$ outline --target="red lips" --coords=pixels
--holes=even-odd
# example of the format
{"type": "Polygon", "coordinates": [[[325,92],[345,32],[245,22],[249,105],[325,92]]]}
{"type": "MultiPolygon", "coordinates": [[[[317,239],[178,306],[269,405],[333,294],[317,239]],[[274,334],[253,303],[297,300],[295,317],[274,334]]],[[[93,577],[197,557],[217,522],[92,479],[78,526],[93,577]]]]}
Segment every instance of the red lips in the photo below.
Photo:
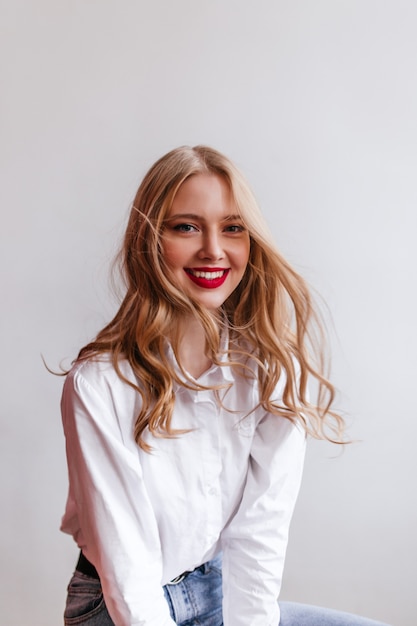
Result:
{"type": "Polygon", "coordinates": [[[197,268],[186,268],[185,271],[188,277],[198,286],[202,288],[209,289],[214,289],[220,287],[225,281],[227,277],[230,270],[229,268],[218,268],[201,267],[197,268]],[[206,275],[209,274],[217,274],[219,273],[222,272],[221,276],[217,276],[216,278],[211,278],[206,275]],[[204,276],[196,276],[195,273],[202,273],[207,274],[204,276]]]}

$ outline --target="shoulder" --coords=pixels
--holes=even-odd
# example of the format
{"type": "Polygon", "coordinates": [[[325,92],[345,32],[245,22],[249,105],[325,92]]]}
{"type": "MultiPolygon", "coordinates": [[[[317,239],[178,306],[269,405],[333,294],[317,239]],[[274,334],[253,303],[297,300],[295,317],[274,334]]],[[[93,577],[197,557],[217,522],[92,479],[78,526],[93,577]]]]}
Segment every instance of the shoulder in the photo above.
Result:
{"type": "MultiPolygon", "coordinates": [[[[68,375],[69,378],[74,378],[81,377],[88,381],[93,382],[108,380],[113,381],[120,377],[115,367],[111,353],[106,352],[102,354],[94,356],[81,360],[75,362],[72,367],[68,375]]],[[[135,378],[131,365],[125,357],[119,357],[117,364],[121,374],[133,382],[135,378]]]]}
{"type": "Polygon", "coordinates": [[[110,432],[125,433],[126,440],[130,437],[132,430],[132,423],[140,411],[141,397],[137,390],[138,383],[131,367],[127,360],[121,359],[118,363],[119,372],[126,380],[122,379],[114,365],[110,353],[76,362],[68,374],[64,385],[61,402],[61,409],[64,426],[76,422],[80,428],[87,426],[101,429],[106,429],[110,432]]]}
{"type": "Polygon", "coordinates": [[[86,393],[96,394],[104,399],[109,396],[117,396],[121,394],[129,394],[129,390],[135,391],[129,384],[137,385],[138,383],[131,366],[127,360],[123,358],[119,359],[117,364],[119,371],[117,371],[110,353],[105,353],[86,359],[75,362],[67,376],[64,386],[64,393],[84,395],[86,393]]]}

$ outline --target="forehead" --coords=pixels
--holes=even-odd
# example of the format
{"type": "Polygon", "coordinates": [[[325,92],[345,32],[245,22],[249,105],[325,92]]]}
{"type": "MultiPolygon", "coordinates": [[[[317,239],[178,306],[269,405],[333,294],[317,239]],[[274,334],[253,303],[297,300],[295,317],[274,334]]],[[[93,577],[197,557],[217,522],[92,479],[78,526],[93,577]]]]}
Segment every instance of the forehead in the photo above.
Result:
{"type": "Polygon", "coordinates": [[[225,178],[217,174],[205,173],[193,175],[186,179],[181,185],[176,194],[170,209],[167,215],[172,216],[178,213],[191,212],[195,213],[200,211],[205,213],[220,212],[236,212],[236,207],[229,184],[225,178]]]}

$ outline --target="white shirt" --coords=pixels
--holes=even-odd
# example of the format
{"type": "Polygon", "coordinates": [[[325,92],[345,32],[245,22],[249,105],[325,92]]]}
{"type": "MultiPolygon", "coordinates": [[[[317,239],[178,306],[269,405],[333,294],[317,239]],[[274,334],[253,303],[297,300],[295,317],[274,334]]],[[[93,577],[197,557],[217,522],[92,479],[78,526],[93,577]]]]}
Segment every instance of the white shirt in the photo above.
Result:
{"type": "MultiPolygon", "coordinates": [[[[66,380],[61,402],[69,472],[69,493],[61,529],[70,534],[99,572],[107,608],[116,626],[174,626],[161,586],[185,571],[191,570],[223,551],[223,626],[276,626],[279,622],[278,596],[280,589],[290,521],[300,484],[305,450],[305,433],[285,418],[267,413],[260,406],[248,414],[259,402],[257,381],[245,379],[227,366],[214,366],[197,380],[204,385],[233,384],[224,396],[224,407],[219,406],[213,391],[195,391],[176,385],[172,428],[193,430],[176,438],[154,437],[146,430],[143,438],[154,448],[152,453],[143,452],[134,441],[133,427],[140,408],[140,395],[119,378],[107,356],[75,364],[66,380]]],[[[122,361],[119,366],[127,379],[137,382],[127,361],[122,361]]],[[[273,399],[280,399],[284,384],[282,380],[273,399]]]]}

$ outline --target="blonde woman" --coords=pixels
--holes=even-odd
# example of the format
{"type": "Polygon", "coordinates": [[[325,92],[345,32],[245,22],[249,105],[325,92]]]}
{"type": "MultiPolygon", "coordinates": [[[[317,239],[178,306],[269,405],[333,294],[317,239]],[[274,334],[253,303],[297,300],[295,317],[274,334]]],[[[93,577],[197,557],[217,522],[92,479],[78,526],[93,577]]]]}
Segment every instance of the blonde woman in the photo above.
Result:
{"type": "Polygon", "coordinates": [[[127,292],[115,317],[80,353],[65,382],[62,403],[70,486],[62,530],[72,535],[82,552],[68,588],[65,625],[115,626],[221,626],[376,625],[372,620],[297,604],[278,603],[290,521],[300,485],[307,434],[341,442],[343,420],[331,410],[333,389],[322,373],[320,345],[315,353],[309,337],[315,317],[308,289],[302,279],[277,252],[246,182],[230,160],[209,147],[180,147],[161,158],[147,173],[134,200],[120,257],[127,292]],[[306,389],[311,381],[317,392],[317,402],[310,403],[306,389]]]}

